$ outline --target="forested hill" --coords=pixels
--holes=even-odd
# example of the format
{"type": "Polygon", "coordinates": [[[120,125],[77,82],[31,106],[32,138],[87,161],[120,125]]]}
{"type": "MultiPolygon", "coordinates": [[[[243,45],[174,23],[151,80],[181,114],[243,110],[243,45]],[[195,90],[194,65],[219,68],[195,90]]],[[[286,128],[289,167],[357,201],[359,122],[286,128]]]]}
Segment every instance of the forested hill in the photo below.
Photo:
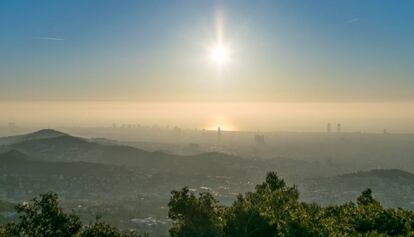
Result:
{"type": "Polygon", "coordinates": [[[408,209],[414,209],[414,174],[404,171],[395,169],[386,170],[382,169],[368,171],[351,173],[329,177],[320,178],[308,180],[300,184],[300,189],[303,193],[302,198],[308,201],[312,201],[324,204],[337,204],[346,202],[350,200],[365,188],[370,187],[374,192],[376,198],[382,202],[385,207],[400,207],[408,209]]]}

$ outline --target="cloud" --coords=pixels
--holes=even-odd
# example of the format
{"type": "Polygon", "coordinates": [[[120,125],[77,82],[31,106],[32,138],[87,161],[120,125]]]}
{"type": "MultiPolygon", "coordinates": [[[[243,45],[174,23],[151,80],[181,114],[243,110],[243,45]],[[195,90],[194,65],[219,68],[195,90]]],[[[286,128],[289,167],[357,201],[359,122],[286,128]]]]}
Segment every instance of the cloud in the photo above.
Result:
{"type": "Polygon", "coordinates": [[[359,19],[358,17],[354,17],[346,21],[346,24],[351,24],[356,22],[360,20],[359,19]]]}
{"type": "Polygon", "coordinates": [[[62,41],[66,40],[64,38],[48,37],[33,37],[33,39],[38,40],[42,40],[57,41],[62,41]]]}

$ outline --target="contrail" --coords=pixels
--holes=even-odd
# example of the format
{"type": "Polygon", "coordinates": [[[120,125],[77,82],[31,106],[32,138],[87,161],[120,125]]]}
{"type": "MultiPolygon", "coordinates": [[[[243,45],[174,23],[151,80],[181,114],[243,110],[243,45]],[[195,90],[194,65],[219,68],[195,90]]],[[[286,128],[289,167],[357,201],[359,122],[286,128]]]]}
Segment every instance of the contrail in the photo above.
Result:
{"type": "Polygon", "coordinates": [[[33,39],[41,40],[45,40],[58,41],[63,41],[66,39],[62,38],[48,37],[33,37],[33,39]]]}
{"type": "Polygon", "coordinates": [[[358,17],[355,17],[351,19],[346,22],[347,24],[351,24],[356,22],[360,20],[359,19],[358,17]]]}

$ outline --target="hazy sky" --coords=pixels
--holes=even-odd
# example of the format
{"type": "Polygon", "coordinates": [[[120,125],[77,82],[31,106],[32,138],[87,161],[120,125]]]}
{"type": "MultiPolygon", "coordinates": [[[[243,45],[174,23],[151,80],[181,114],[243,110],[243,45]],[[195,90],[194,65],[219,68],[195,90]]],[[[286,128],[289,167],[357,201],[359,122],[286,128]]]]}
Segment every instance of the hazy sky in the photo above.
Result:
{"type": "MultiPolygon", "coordinates": [[[[269,102],[329,103],[344,102],[371,103],[408,103],[414,101],[414,1],[371,0],[325,1],[147,1],[63,0],[57,1],[5,0],[0,2],[0,101],[10,103],[15,101],[112,101],[157,102],[230,102],[234,103],[269,102]],[[230,53],[229,59],[218,74],[217,66],[212,62],[210,48],[215,45],[221,28],[223,42],[230,53]]],[[[19,117],[11,112],[3,110],[3,117],[19,117]]]]}
{"type": "Polygon", "coordinates": [[[156,101],[165,100],[192,101],[196,100],[209,101],[377,101],[414,100],[414,79],[414,1],[404,1],[237,1],[86,1],[82,0],[38,1],[5,0],[0,2],[0,99],[7,100],[136,100],[156,101]],[[213,44],[216,38],[216,23],[219,16],[223,19],[223,41],[233,50],[231,62],[225,66],[223,74],[219,77],[211,64],[206,46],[213,44]]]}

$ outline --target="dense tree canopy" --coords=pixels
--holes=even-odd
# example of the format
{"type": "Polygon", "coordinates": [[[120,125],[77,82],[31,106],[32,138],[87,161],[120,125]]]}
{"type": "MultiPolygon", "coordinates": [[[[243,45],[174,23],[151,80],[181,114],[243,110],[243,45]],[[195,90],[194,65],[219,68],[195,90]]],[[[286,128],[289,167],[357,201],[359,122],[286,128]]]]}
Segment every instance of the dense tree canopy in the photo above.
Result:
{"type": "MultiPolygon", "coordinates": [[[[340,205],[329,206],[323,207],[317,204],[301,202],[299,198],[299,192],[295,186],[289,186],[273,172],[266,175],[266,180],[261,184],[257,185],[254,191],[238,196],[231,206],[223,206],[209,193],[201,193],[196,195],[187,188],[177,191],[173,191],[169,203],[169,218],[174,221],[170,229],[170,237],[295,237],[299,236],[316,237],[378,237],[393,236],[397,237],[414,236],[414,211],[399,209],[386,209],[373,197],[370,189],[365,190],[357,199],[356,203],[350,202],[340,205]]],[[[58,197],[55,193],[46,193],[30,202],[19,204],[16,208],[19,220],[0,227],[0,237],[136,237],[143,236],[133,232],[123,232],[114,227],[103,222],[99,222],[84,226],[76,215],[67,213],[59,206],[58,197]]]]}
{"type": "Polygon", "coordinates": [[[4,226],[0,226],[0,237],[141,237],[141,235],[131,232],[122,232],[110,225],[100,222],[92,224],[88,226],[83,226],[78,216],[72,214],[68,214],[60,207],[57,194],[52,193],[41,194],[39,198],[35,198],[30,202],[26,203],[22,203],[16,206],[16,210],[19,216],[19,220],[16,222],[9,223],[4,226]]]}
{"type": "Polygon", "coordinates": [[[371,190],[367,188],[357,199],[357,203],[350,202],[342,205],[322,207],[316,204],[300,202],[298,190],[295,186],[289,186],[273,172],[267,174],[265,182],[256,186],[255,191],[238,196],[235,202],[229,207],[221,206],[213,196],[203,192],[197,197],[186,188],[179,191],[173,191],[169,204],[169,217],[174,221],[170,231],[172,237],[198,236],[203,237],[295,237],[299,236],[320,237],[361,236],[377,237],[382,236],[414,236],[414,212],[400,209],[384,209],[379,202],[373,198],[371,190]]]}
{"type": "Polygon", "coordinates": [[[16,206],[16,210],[19,216],[19,222],[6,225],[4,233],[5,232],[7,236],[42,237],[70,237],[78,233],[81,228],[81,222],[78,216],[70,214],[66,214],[58,204],[58,198],[57,194],[51,193],[46,193],[28,203],[23,203],[16,206]]]}

